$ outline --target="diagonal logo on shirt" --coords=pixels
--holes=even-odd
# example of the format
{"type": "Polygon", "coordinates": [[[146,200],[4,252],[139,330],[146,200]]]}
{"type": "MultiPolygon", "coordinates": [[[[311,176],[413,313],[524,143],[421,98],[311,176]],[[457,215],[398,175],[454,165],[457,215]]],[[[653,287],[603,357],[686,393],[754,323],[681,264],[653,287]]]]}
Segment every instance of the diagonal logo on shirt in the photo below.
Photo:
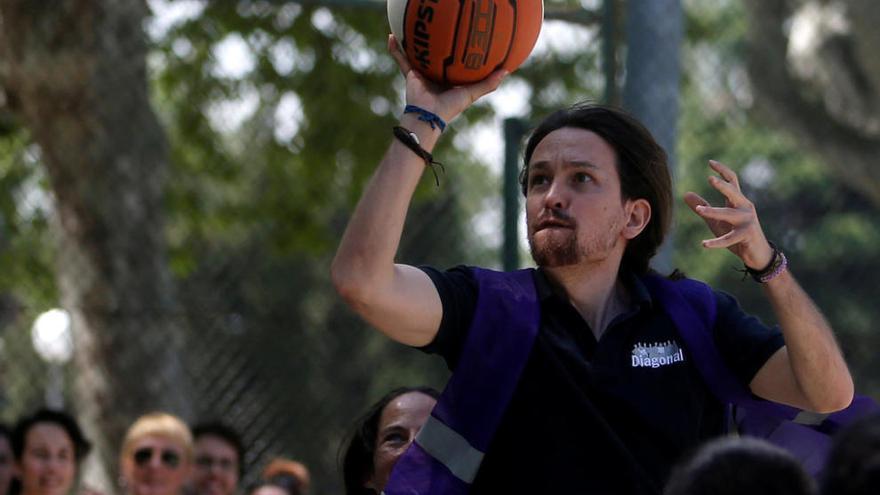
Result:
{"type": "Polygon", "coordinates": [[[632,359],[632,367],[642,367],[657,368],[675,363],[684,361],[684,356],[683,351],[678,343],[672,340],[659,343],[638,343],[633,347],[631,359],[632,359]]]}

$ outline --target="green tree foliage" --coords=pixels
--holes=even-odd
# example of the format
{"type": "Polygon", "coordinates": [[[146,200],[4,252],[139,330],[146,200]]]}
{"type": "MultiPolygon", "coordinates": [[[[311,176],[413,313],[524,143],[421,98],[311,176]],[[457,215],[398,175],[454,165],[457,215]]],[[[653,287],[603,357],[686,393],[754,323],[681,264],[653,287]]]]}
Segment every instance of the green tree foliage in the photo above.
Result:
{"type": "MultiPolygon", "coordinates": [[[[745,18],[736,1],[695,5],[689,9],[689,44],[679,144],[680,174],[677,186],[680,194],[692,189],[717,204],[724,199],[707,185],[707,159],[715,159],[736,168],[745,192],[756,205],[766,235],[786,251],[796,276],[822,309],[836,331],[862,393],[880,394],[875,348],[879,342],[871,323],[879,316],[874,301],[879,293],[874,281],[880,262],[875,246],[880,230],[874,205],[845,184],[781,129],[769,128],[756,119],[743,63],[745,18]]],[[[677,262],[688,274],[710,282],[736,295],[745,308],[755,312],[768,322],[773,322],[773,315],[759,287],[749,279],[743,281],[736,258],[725,250],[720,252],[703,250],[698,241],[711,237],[703,222],[681,203],[678,212],[677,262]]]]}

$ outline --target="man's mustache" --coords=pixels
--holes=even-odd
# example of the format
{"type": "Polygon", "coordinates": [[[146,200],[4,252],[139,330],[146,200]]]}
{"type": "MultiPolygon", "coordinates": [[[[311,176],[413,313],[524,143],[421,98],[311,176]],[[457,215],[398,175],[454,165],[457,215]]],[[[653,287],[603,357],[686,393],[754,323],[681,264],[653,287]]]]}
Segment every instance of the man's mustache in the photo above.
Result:
{"type": "Polygon", "coordinates": [[[572,228],[576,227],[577,223],[575,219],[570,214],[559,208],[546,208],[541,211],[538,217],[537,221],[535,225],[535,230],[540,230],[544,228],[555,226],[561,227],[572,228]]]}

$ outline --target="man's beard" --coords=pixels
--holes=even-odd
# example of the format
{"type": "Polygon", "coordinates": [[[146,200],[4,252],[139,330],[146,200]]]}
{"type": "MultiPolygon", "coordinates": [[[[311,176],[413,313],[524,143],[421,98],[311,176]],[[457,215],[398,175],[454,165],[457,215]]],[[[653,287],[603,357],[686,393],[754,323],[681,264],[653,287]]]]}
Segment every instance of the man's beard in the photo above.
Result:
{"type": "Polygon", "coordinates": [[[567,231],[564,238],[559,239],[555,236],[540,243],[536,243],[534,238],[535,234],[528,235],[528,240],[532,257],[537,265],[543,267],[555,267],[573,265],[577,264],[582,257],[577,241],[576,228],[567,231]]]}
{"type": "Polygon", "coordinates": [[[575,265],[587,260],[598,261],[604,260],[617,244],[620,228],[616,221],[604,232],[596,232],[597,236],[589,240],[586,245],[581,246],[578,241],[578,222],[566,213],[555,210],[550,210],[546,216],[565,222],[565,228],[556,228],[556,232],[546,233],[543,243],[535,240],[536,232],[529,232],[528,241],[532,257],[538,266],[549,268],[575,265]]]}

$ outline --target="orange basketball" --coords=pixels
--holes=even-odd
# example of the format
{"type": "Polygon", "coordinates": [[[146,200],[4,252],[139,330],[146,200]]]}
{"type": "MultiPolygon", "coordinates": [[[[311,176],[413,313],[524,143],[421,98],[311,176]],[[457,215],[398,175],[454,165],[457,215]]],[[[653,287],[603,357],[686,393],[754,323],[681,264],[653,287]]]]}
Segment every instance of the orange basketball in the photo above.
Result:
{"type": "Polygon", "coordinates": [[[543,0],[387,0],[388,17],[391,29],[412,66],[429,79],[444,85],[456,85],[470,83],[484,79],[496,69],[504,68],[512,72],[529,56],[537,40],[543,20],[543,0]]]}

